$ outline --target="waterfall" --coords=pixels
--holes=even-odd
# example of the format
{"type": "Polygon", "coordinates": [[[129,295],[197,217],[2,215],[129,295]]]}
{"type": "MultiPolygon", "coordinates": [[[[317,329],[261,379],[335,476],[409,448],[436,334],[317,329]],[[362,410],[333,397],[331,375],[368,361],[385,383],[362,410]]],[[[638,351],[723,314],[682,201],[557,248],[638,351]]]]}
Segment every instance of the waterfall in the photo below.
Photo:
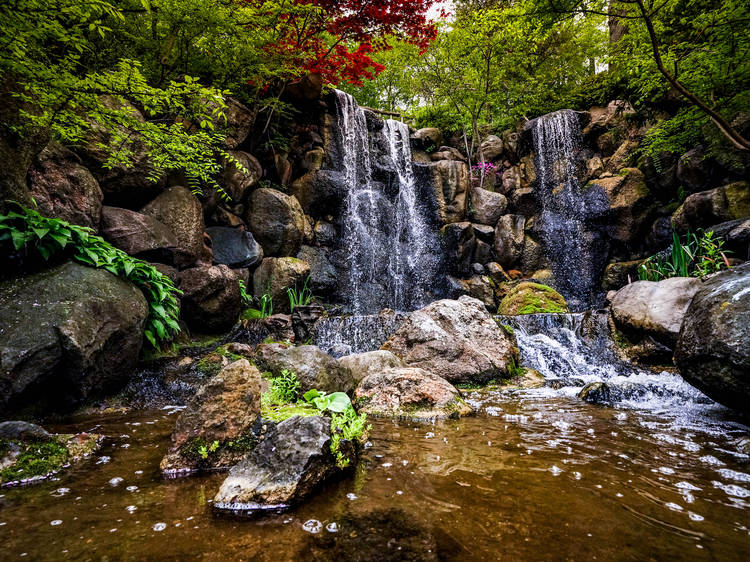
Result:
{"type": "Polygon", "coordinates": [[[408,127],[403,123],[391,120],[386,121],[381,132],[369,131],[365,113],[351,96],[339,91],[337,95],[345,180],[347,191],[343,216],[344,273],[340,287],[343,299],[352,313],[358,315],[375,313],[384,308],[407,311],[423,306],[431,300],[439,269],[440,255],[438,238],[427,217],[425,202],[421,200],[419,186],[414,174],[408,127]],[[373,179],[376,156],[385,157],[388,171],[393,180],[390,185],[373,179]],[[374,154],[376,147],[371,145],[370,135],[383,134],[387,154],[374,154]]]}
{"type": "Polygon", "coordinates": [[[602,240],[586,225],[586,214],[588,203],[577,178],[577,153],[582,141],[581,129],[576,113],[570,110],[562,110],[541,117],[534,122],[533,133],[539,194],[542,210],[538,227],[546,254],[556,281],[556,286],[574,310],[581,310],[593,306],[598,296],[598,284],[601,273],[600,261],[602,240]]]}

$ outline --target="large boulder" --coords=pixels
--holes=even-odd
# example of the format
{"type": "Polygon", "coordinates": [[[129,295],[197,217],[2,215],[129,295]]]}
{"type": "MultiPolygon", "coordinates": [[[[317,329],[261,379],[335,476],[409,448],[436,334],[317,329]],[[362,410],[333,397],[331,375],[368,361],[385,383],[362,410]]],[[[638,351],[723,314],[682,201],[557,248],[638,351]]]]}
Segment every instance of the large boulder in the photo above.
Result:
{"type": "Polygon", "coordinates": [[[57,143],[53,141],[35,157],[28,173],[28,183],[39,212],[46,217],[57,218],[75,224],[98,229],[102,208],[103,194],[97,181],[74,154],[57,143]]]}
{"type": "Polygon", "coordinates": [[[481,301],[462,295],[458,300],[440,300],[410,314],[402,325],[385,343],[380,349],[391,351],[408,366],[421,368],[454,383],[484,383],[507,374],[509,367],[517,362],[518,354],[514,339],[496,323],[481,301]]]}
{"type": "Polygon", "coordinates": [[[465,220],[468,202],[467,197],[471,184],[471,180],[468,166],[465,162],[442,160],[428,165],[432,176],[431,184],[434,189],[435,198],[438,208],[438,218],[442,225],[465,220]]]}
{"type": "Polygon", "coordinates": [[[250,199],[250,208],[247,219],[250,228],[268,256],[285,256],[294,255],[298,252],[304,236],[305,224],[305,219],[303,210],[296,198],[271,188],[262,188],[254,191],[250,199]]]}
{"type": "Polygon", "coordinates": [[[257,298],[266,293],[272,297],[274,310],[278,312],[290,312],[290,306],[287,289],[296,287],[301,289],[305,280],[310,274],[310,265],[298,258],[286,257],[280,258],[265,258],[253,274],[253,293],[257,298]]]}
{"type": "Polygon", "coordinates": [[[0,283],[0,408],[0,413],[32,404],[42,410],[64,410],[90,397],[99,396],[125,383],[135,365],[142,345],[144,324],[149,311],[142,293],[132,285],[103,270],[67,263],[40,273],[0,283]]]}
{"type": "Polygon", "coordinates": [[[496,224],[493,248],[498,263],[505,268],[512,268],[520,259],[522,255],[524,246],[526,217],[520,215],[508,214],[502,216],[496,224]]]}
{"type": "Polygon", "coordinates": [[[157,220],[166,225],[174,234],[177,240],[177,248],[174,254],[174,265],[180,269],[190,267],[202,258],[204,251],[204,224],[202,207],[198,199],[185,187],[175,186],[167,189],[152,201],[142,208],[140,212],[157,220]]]}
{"type": "Polygon", "coordinates": [[[213,469],[232,466],[242,458],[254,442],[253,427],[260,414],[261,374],[247,359],[241,359],[226,366],[198,390],[178,417],[171,437],[172,443],[166,456],[162,459],[160,469],[166,473],[173,474],[209,468],[213,469]],[[203,455],[200,447],[206,447],[203,455]]]}
{"type": "Polygon", "coordinates": [[[685,380],[719,402],[745,413],[750,413],[750,264],[743,265],[720,273],[705,282],[695,295],[685,314],[674,355],[675,362],[685,380]]]}
{"type": "Polygon", "coordinates": [[[398,367],[370,374],[361,381],[355,392],[355,399],[359,411],[379,416],[401,417],[418,420],[447,418],[470,414],[473,410],[463,400],[458,390],[443,378],[419,368],[411,367],[398,367]]]}
{"type": "Polygon", "coordinates": [[[270,430],[265,439],[243,460],[231,469],[229,475],[222,484],[214,499],[213,508],[221,512],[238,513],[260,512],[288,507],[298,502],[308,495],[320,484],[339,470],[330,449],[331,435],[331,424],[329,419],[321,416],[292,416],[270,430]]]}
{"type": "Polygon", "coordinates": [[[259,161],[252,155],[248,153],[240,151],[229,151],[229,154],[241,164],[244,170],[240,169],[231,161],[224,162],[222,177],[222,186],[231,199],[232,204],[240,203],[244,200],[248,190],[256,186],[263,173],[263,169],[259,161]]]}
{"type": "Polygon", "coordinates": [[[619,290],[612,300],[611,306],[614,319],[619,328],[628,333],[651,336],[656,340],[670,347],[676,343],[684,315],[694,296],[701,287],[701,283],[697,278],[674,277],[657,282],[649,281],[637,281],[626,286],[619,290]]]}
{"type": "Polygon", "coordinates": [[[263,258],[263,250],[251,233],[237,228],[219,227],[208,227],[205,232],[211,237],[214,263],[227,265],[231,268],[245,268],[252,267],[260,262],[263,258]]]}
{"type": "Polygon", "coordinates": [[[124,251],[130,255],[173,262],[178,243],[176,236],[165,224],[150,216],[123,208],[104,206],[101,213],[101,233],[102,237],[116,247],[124,251]]]}
{"type": "Polygon", "coordinates": [[[337,271],[329,258],[330,253],[326,248],[314,246],[303,245],[297,255],[297,258],[303,262],[309,264],[310,272],[310,276],[308,286],[316,296],[329,295],[337,288],[339,279],[337,271]]]}
{"type": "Polygon", "coordinates": [[[502,139],[495,135],[488,135],[480,146],[481,151],[486,161],[495,161],[503,154],[504,148],[504,144],[502,139]]]}
{"type": "Polygon", "coordinates": [[[673,215],[672,222],[674,229],[680,232],[708,227],[721,222],[744,218],[750,216],[750,184],[746,182],[736,182],[725,186],[693,194],[688,197],[673,215]]]}
{"type": "Polygon", "coordinates": [[[354,380],[357,384],[370,375],[374,375],[393,368],[404,367],[403,362],[391,352],[383,350],[376,350],[374,351],[347,355],[339,358],[338,360],[341,365],[351,371],[354,380]]]}
{"type": "Polygon", "coordinates": [[[516,315],[546,313],[565,313],[569,312],[565,299],[556,291],[547,285],[531,282],[522,282],[515,286],[501,300],[498,310],[498,314],[507,315],[516,315]]]}
{"type": "Polygon", "coordinates": [[[228,148],[235,149],[243,143],[251,131],[255,121],[256,113],[232,97],[225,97],[226,107],[224,110],[224,121],[220,124],[224,126],[226,134],[225,143],[228,148]]]}
{"type": "Polygon", "coordinates": [[[649,224],[650,212],[653,208],[653,201],[642,172],[636,168],[623,168],[619,174],[594,180],[587,185],[586,189],[599,188],[603,190],[606,195],[609,205],[609,219],[607,223],[610,237],[620,242],[627,243],[642,236],[643,231],[649,224]]]}
{"type": "Polygon", "coordinates": [[[455,222],[445,225],[441,230],[442,241],[445,253],[446,261],[449,265],[451,272],[461,275],[468,274],[471,270],[471,264],[473,260],[477,245],[477,241],[472,223],[464,221],[465,222],[455,222]]]}
{"type": "Polygon", "coordinates": [[[313,389],[328,392],[342,391],[348,393],[355,389],[356,383],[350,370],[315,345],[288,346],[281,344],[260,344],[256,350],[256,360],[260,367],[278,376],[282,370],[288,370],[294,372],[300,383],[300,393],[313,389]]]}
{"type": "Polygon", "coordinates": [[[443,144],[443,137],[441,131],[436,128],[422,128],[415,132],[411,140],[414,147],[419,150],[427,150],[431,149],[434,151],[443,144]]]}
{"type": "Polygon", "coordinates": [[[183,292],[181,303],[181,316],[192,330],[201,333],[213,333],[229,330],[237,321],[242,305],[237,275],[227,265],[210,266],[202,265],[185,270],[180,273],[180,288],[183,292]]]}
{"type": "Polygon", "coordinates": [[[495,226],[507,207],[507,201],[504,195],[483,189],[478,187],[474,187],[471,196],[471,211],[474,221],[484,225],[495,226]]]}

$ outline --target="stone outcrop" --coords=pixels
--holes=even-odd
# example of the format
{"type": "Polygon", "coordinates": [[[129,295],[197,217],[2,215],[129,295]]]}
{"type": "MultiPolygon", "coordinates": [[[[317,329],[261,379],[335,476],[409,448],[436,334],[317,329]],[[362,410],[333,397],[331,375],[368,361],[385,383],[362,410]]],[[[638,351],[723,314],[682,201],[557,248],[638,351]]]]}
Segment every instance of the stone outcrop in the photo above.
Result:
{"type": "Polygon", "coordinates": [[[361,381],[354,394],[359,411],[378,416],[400,417],[419,420],[426,419],[439,419],[470,414],[473,410],[462,399],[458,390],[441,377],[415,367],[395,367],[370,374],[361,381]]]}
{"type": "Polygon", "coordinates": [[[210,227],[205,230],[211,239],[214,263],[226,265],[231,268],[245,268],[252,267],[261,262],[264,256],[262,247],[256,241],[251,233],[237,228],[219,227],[210,227]]]}
{"type": "Polygon", "coordinates": [[[478,187],[474,187],[471,196],[471,208],[473,221],[494,227],[507,208],[507,201],[504,195],[483,189],[478,187]]]}
{"type": "Polygon", "coordinates": [[[300,383],[300,394],[312,389],[328,392],[351,392],[356,387],[356,382],[350,370],[331,356],[327,354],[314,345],[288,346],[281,344],[260,344],[256,350],[256,362],[264,369],[278,375],[285,369],[294,372],[300,383]]]}
{"type": "Polygon", "coordinates": [[[750,184],[746,182],[737,182],[725,186],[693,194],[687,197],[681,206],[674,214],[672,218],[672,224],[676,231],[683,232],[689,230],[694,231],[699,228],[705,228],[721,222],[744,218],[750,216],[750,184]]]}
{"type": "Polygon", "coordinates": [[[287,256],[294,255],[298,252],[303,239],[305,227],[305,219],[303,210],[296,198],[274,189],[266,188],[254,190],[250,198],[250,208],[247,219],[250,229],[263,248],[266,256],[287,256]]]}
{"type": "Polygon", "coordinates": [[[125,383],[136,363],[143,341],[143,328],[148,312],[145,298],[137,288],[104,270],[67,263],[40,273],[0,283],[0,412],[32,405],[43,410],[63,411],[90,397],[101,396],[125,383]]]}
{"type": "Polygon", "coordinates": [[[104,206],[101,213],[101,233],[102,237],[116,247],[124,251],[130,255],[174,263],[178,242],[176,237],[169,227],[151,216],[122,208],[104,206]]]}
{"type": "Polygon", "coordinates": [[[402,325],[386,342],[380,349],[390,351],[410,367],[418,367],[454,383],[484,383],[507,374],[508,368],[517,361],[518,352],[513,339],[495,322],[481,301],[463,295],[457,300],[440,300],[410,314],[402,325]]]}
{"type": "Polygon", "coordinates": [[[181,300],[181,316],[191,329],[199,333],[214,333],[230,329],[237,320],[241,309],[241,300],[238,279],[234,272],[225,265],[211,266],[202,265],[185,270],[180,273],[180,288],[183,292],[181,300]]]}
{"type": "Polygon", "coordinates": [[[368,352],[353,354],[341,357],[338,360],[341,365],[351,371],[353,379],[357,384],[370,375],[375,375],[386,370],[405,366],[403,362],[391,352],[383,350],[377,350],[368,352]]]}
{"type": "Polygon", "coordinates": [[[546,285],[530,282],[522,282],[515,286],[501,300],[498,310],[498,314],[507,315],[546,313],[565,313],[569,312],[565,299],[557,291],[546,285]]]}
{"type": "Polygon", "coordinates": [[[695,294],[685,314],[674,355],[675,362],[686,381],[695,386],[717,401],[745,413],[750,413],[750,318],[750,263],[720,273],[705,282],[695,294]]]}
{"type": "Polygon", "coordinates": [[[280,258],[264,258],[260,265],[253,274],[253,293],[257,298],[266,293],[270,294],[273,300],[274,310],[278,312],[290,312],[290,307],[287,290],[296,286],[301,289],[305,280],[310,273],[310,265],[298,258],[286,257],[280,258]]]}
{"type": "Polygon", "coordinates": [[[429,165],[432,177],[432,182],[438,207],[438,218],[442,225],[465,220],[468,202],[467,196],[471,185],[469,169],[465,162],[442,160],[429,165]]]}

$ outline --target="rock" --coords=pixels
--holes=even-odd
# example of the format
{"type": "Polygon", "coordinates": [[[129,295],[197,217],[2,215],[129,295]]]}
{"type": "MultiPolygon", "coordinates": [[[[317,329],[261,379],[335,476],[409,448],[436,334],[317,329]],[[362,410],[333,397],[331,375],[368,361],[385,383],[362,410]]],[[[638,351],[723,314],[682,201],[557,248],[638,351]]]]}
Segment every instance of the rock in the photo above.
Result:
{"type": "Polygon", "coordinates": [[[507,201],[504,195],[486,190],[475,186],[472,191],[471,199],[473,220],[478,223],[491,226],[495,226],[505,211],[507,206],[507,201]]]}
{"type": "Polygon", "coordinates": [[[642,237],[649,223],[650,213],[653,209],[653,201],[642,172],[636,168],[625,168],[617,175],[595,180],[586,185],[586,190],[601,188],[606,195],[609,203],[609,212],[608,229],[610,237],[615,240],[626,243],[642,237]]]}
{"type": "Polygon", "coordinates": [[[214,499],[213,509],[223,512],[239,512],[250,513],[288,507],[298,502],[308,495],[320,484],[338,471],[330,447],[330,419],[320,416],[294,416],[278,424],[250,454],[232,469],[214,499]]]}
{"type": "Polygon", "coordinates": [[[615,174],[619,173],[622,169],[626,167],[631,157],[640,144],[634,140],[625,140],[617,149],[607,161],[605,168],[605,172],[609,172],[615,174]]]}
{"type": "Polygon", "coordinates": [[[476,245],[473,256],[472,272],[481,275],[484,271],[484,264],[488,263],[494,260],[494,256],[491,245],[481,240],[477,239],[476,245]]]}
{"type": "Polygon", "coordinates": [[[172,444],[168,453],[161,462],[160,467],[163,472],[173,474],[209,468],[213,469],[232,466],[242,458],[257,440],[252,434],[253,427],[260,413],[261,373],[246,359],[241,359],[226,366],[197,391],[178,418],[171,438],[172,444]],[[202,446],[208,449],[207,458],[203,459],[198,449],[202,446]],[[209,450],[214,442],[219,442],[214,451],[209,450]]]}
{"type": "Polygon", "coordinates": [[[102,208],[103,194],[97,181],[74,154],[57,143],[53,141],[35,157],[28,173],[28,184],[39,211],[45,217],[61,219],[74,224],[88,227],[98,230],[102,208]]]}
{"type": "Polygon", "coordinates": [[[366,377],[377,374],[390,369],[404,367],[403,362],[391,352],[383,350],[373,351],[348,355],[338,359],[340,364],[351,371],[355,383],[358,384],[366,377]]]}
{"type": "Polygon", "coordinates": [[[586,162],[587,178],[592,179],[597,177],[604,172],[604,166],[601,159],[598,156],[594,156],[586,162]]]}
{"type": "Polygon", "coordinates": [[[293,371],[296,375],[300,383],[300,394],[312,389],[328,392],[340,391],[349,393],[355,388],[356,383],[350,370],[341,365],[332,357],[313,345],[294,346],[290,347],[279,344],[260,344],[256,350],[256,362],[264,369],[278,375],[285,369],[293,371]]]}
{"type": "Polygon", "coordinates": [[[259,161],[252,155],[248,153],[240,151],[229,151],[229,154],[237,160],[247,171],[243,171],[237,168],[233,162],[229,161],[224,163],[224,169],[222,175],[222,186],[231,199],[232,204],[240,203],[244,200],[248,190],[256,186],[263,174],[263,169],[259,161]]]}
{"type": "Polygon", "coordinates": [[[439,419],[470,414],[473,410],[462,399],[458,390],[441,377],[430,373],[420,368],[408,367],[390,369],[369,375],[361,381],[354,394],[358,411],[379,416],[401,417],[418,420],[439,419]]]}
{"type": "Polygon", "coordinates": [[[27,441],[46,441],[51,439],[52,435],[39,425],[23,421],[6,421],[0,423],[0,439],[27,441]]]}
{"type": "Polygon", "coordinates": [[[104,206],[101,213],[101,233],[102,237],[116,247],[133,256],[173,262],[178,243],[176,236],[165,224],[150,216],[126,209],[114,207],[104,206]]]}
{"type": "Polygon", "coordinates": [[[717,171],[714,161],[710,158],[708,158],[702,146],[699,146],[688,151],[677,159],[676,176],[679,183],[687,192],[695,192],[705,189],[710,186],[717,171]]]}
{"type": "Polygon", "coordinates": [[[435,152],[428,156],[432,161],[447,160],[453,160],[466,162],[466,158],[458,149],[448,146],[442,146],[435,152]]]}
{"type": "Polygon", "coordinates": [[[294,341],[300,343],[310,341],[314,336],[314,327],[316,322],[322,317],[326,315],[325,309],[320,305],[315,304],[311,305],[299,305],[294,307],[291,316],[292,327],[295,337],[294,341]]]}
{"type": "Polygon", "coordinates": [[[750,216],[750,185],[746,182],[737,182],[728,185],[690,195],[672,216],[672,225],[677,232],[693,231],[726,221],[743,218],[750,216]]]}
{"type": "Polygon", "coordinates": [[[685,314],[674,355],[675,362],[685,380],[719,402],[744,413],[750,412],[750,325],[750,262],[720,273],[705,282],[695,295],[685,314]]]}
{"type": "MultiPolygon", "coordinates": [[[[460,280],[462,286],[465,294],[481,301],[487,309],[493,311],[495,308],[494,287],[489,277],[482,275],[475,275],[468,279],[460,280]]],[[[483,270],[482,266],[479,268],[483,270]]]]}
{"type": "Polygon", "coordinates": [[[303,239],[305,227],[305,219],[303,210],[296,198],[285,194],[277,190],[268,188],[262,188],[254,191],[250,199],[250,209],[247,219],[248,224],[255,237],[261,244],[267,256],[285,256],[294,255],[298,252],[303,239]]]}
{"type": "Polygon", "coordinates": [[[513,166],[502,171],[502,179],[500,192],[507,194],[511,192],[512,190],[521,188],[521,177],[519,167],[513,166]]]}
{"type": "Polygon", "coordinates": [[[410,314],[402,325],[386,342],[380,349],[390,351],[410,367],[418,367],[442,377],[452,383],[485,383],[494,378],[500,378],[508,372],[508,368],[518,360],[514,340],[492,318],[481,301],[463,295],[457,300],[440,300],[410,314]]]}
{"type": "Polygon", "coordinates": [[[177,240],[177,248],[174,252],[174,265],[180,269],[187,268],[199,261],[204,253],[204,225],[202,208],[200,202],[187,188],[175,186],[167,189],[155,199],[142,208],[140,212],[157,220],[166,225],[174,234],[177,240]]]}
{"type": "Polygon", "coordinates": [[[612,398],[610,388],[606,383],[600,382],[593,382],[588,384],[578,393],[578,397],[587,402],[599,404],[612,402],[612,398]]]}
{"type": "Polygon", "coordinates": [[[422,128],[415,132],[412,138],[413,143],[418,150],[429,150],[431,147],[433,151],[443,145],[443,136],[439,129],[435,128],[422,128]]]}
{"type": "Polygon", "coordinates": [[[497,160],[502,155],[504,148],[503,140],[495,135],[488,135],[480,145],[480,149],[486,161],[490,161],[491,162],[497,160]]]}
{"type": "Polygon", "coordinates": [[[266,293],[270,294],[273,300],[274,309],[278,312],[290,312],[287,289],[297,287],[301,289],[305,280],[310,274],[310,265],[298,258],[286,257],[281,258],[264,258],[260,265],[253,274],[253,293],[256,298],[266,293]]]}
{"type": "Polygon", "coordinates": [[[142,345],[144,325],[148,312],[145,298],[137,288],[106,271],[71,263],[67,263],[40,273],[0,283],[0,414],[32,404],[44,412],[66,410],[87,398],[101,396],[126,382],[136,363],[142,345]]]}
{"type": "Polygon", "coordinates": [[[716,239],[721,238],[726,242],[725,249],[731,251],[734,257],[744,260],[750,260],[750,218],[730,221],[709,227],[707,230],[713,231],[716,239]]]}
{"type": "Polygon", "coordinates": [[[672,348],[676,342],[685,313],[692,299],[701,286],[701,282],[697,278],[674,277],[657,282],[647,281],[636,281],[620,289],[612,300],[612,311],[614,319],[619,328],[626,332],[651,335],[656,340],[672,348]]]}
{"type": "Polygon", "coordinates": [[[522,282],[512,288],[508,294],[502,299],[498,308],[498,314],[505,315],[515,315],[545,313],[568,313],[569,310],[564,298],[556,291],[549,286],[531,282],[522,282]]]}
{"type": "Polygon", "coordinates": [[[323,79],[321,74],[317,73],[308,73],[287,86],[286,93],[292,100],[304,102],[305,101],[312,101],[319,100],[321,96],[323,85],[323,79]]]}
{"type": "Polygon", "coordinates": [[[251,131],[255,121],[256,113],[234,98],[226,96],[225,101],[227,106],[224,110],[226,136],[225,143],[228,148],[235,149],[244,142],[251,131]]]}
{"type": "Polygon", "coordinates": [[[460,274],[466,274],[470,272],[475,250],[477,243],[474,233],[472,224],[468,222],[456,222],[444,226],[441,230],[441,236],[445,252],[446,260],[453,273],[460,274]]]}
{"type": "Polygon", "coordinates": [[[499,284],[510,280],[509,276],[499,264],[495,262],[491,262],[487,264],[486,263],[485,268],[490,278],[495,284],[499,284]]]}
{"type": "Polygon", "coordinates": [[[314,239],[317,245],[324,246],[333,246],[335,243],[338,237],[336,229],[334,225],[328,222],[318,220],[314,226],[314,239]]]}
{"type": "Polygon", "coordinates": [[[442,225],[465,220],[467,209],[467,194],[471,185],[471,180],[468,166],[465,162],[453,161],[439,161],[430,164],[429,169],[432,176],[432,182],[438,207],[438,218],[442,225]]]}
{"type": "Polygon", "coordinates": [[[211,266],[202,265],[182,271],[180,275],[180,288],[183,292],[181,303],[181,316],[191,329],[199,333],[215,333],[228,330],[236,323],[242,306],[238,280],[233,271],[225,265],[211,266]]]}
{"type": "Polygon", "coordinates": [[[482,224],[472,223],[472,227],[475,235],[478,240],[490,244],[494,241],[494,225],[492,226],[482,224]]]}
{"type": "Polygon", "coordinates": [[[501,266],[507,269],[513,267],[518,261],[522,255],[524,242],[526,218],[521,215],[516,215],[508,214],[501,217],[498,221],[495,230],[494,244],[493,247],[497,261],[501,266]]]}
{"type": "Polygon", "coordinates": [[[619,289],[631,282],[638,280],[638,269],[644,260],[633,260],[624,262],[614,262],[610,263],[606,266],[602,282],[602,289],[607,291],[615,289],[619,289]]]}
{"type": "Polygon", "coordinates": [[[308,286],[313,293],[317,296],[329,296],[336,290],[339,279],[336,269],[329,259],[329,252],[325,248],[303,245],[297,255],[297,258],[308,264],[310,269],[308,286]]]}
{"type": "Polygon", "coordinates": [[[208,227],[205,232],[211,237],[213,254],[215,264],[223,264],[233,268],[248,268],[260,263],[263,258],[263,249],[255,240],[251,233],[236,228],[218,227],[208,227]]]}

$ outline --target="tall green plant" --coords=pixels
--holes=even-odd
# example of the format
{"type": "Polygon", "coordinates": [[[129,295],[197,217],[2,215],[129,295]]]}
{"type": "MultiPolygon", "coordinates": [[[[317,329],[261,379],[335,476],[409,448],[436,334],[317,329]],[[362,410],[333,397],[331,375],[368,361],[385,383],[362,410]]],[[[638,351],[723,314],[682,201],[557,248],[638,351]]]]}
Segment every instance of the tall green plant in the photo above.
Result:
{"type": "Polygon", "coordinates": [[[713,231],[699,231],[699,233],[687,232],[683,242],[677,233],[673,233],[672,249],[668,258],[659,258],[652,256],[645,260],[638,270],[638,276],[640,280],[658,281],[672,277],[687,277],[691,276],[700,277],[729,267],[729,263],[726,257],[728,251],[723,248],[724,240],[715,239],[713,231]]]}
{"type": "Polygon", "coordinates": [[[308,288],[308,284],[310,277],[308,276],[305,280],[302,289],[298,290],[296,286],[292,288],[288,288],[287,292],[290,304],[290,310],[293,310],[297,306],[305,306],[309,304],[313,297],[312,291],[308,288]]]}
{"type": "Polygon", "coordinates": [[[149,307],[149,313],[144,332],[146,339],[155,347],[171,339],[180,329],[178,321],[179,309],[176,296],[182,293],[174,285],[171,279],[146,262],[132,257],[95,234],[91,228],[74,225],[62,220],[43,217],[39,212],[19,206],[19,212],[12,211],[5,215],[0,215],[0,246],[5,246],[6,254],[16,253],[37,254],[46,260],[65,252],[76,262],[97,268],[102,268],[134,284],[143,292],[149,307]]]}

